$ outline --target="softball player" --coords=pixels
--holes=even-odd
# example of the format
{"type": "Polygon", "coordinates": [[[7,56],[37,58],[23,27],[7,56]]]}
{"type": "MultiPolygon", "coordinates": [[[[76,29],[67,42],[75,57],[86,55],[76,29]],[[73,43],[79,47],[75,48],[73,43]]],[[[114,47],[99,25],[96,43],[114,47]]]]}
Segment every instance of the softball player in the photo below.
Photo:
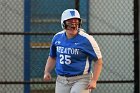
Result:
{"type": "Polygon", "coordinates": [[[51,72],[54,67],[57,75],[56,84],[55,93],[89,93],[91,89],[95,89],[97,81],[101,72],[102,66],[102,57],[101,52],[98,46],[98,45],[92,36],[88,35],[81,27],[82,20],[81,20],[79,12],[75,9],[67,9],[62,13],[61,20],[61,25],[63,29],[63,31],[59,32],[53,37],[52,42],[50,49],[50,53],[47,61],[44,73],[44,80],[47,81],[51,80],[51,72]],[[92,65],[92,61],[96,62],[94,64],[93,70],[91,69],[92,65]],[[93,75],[92,77],[91,71],[93,71],[93,75]]]}

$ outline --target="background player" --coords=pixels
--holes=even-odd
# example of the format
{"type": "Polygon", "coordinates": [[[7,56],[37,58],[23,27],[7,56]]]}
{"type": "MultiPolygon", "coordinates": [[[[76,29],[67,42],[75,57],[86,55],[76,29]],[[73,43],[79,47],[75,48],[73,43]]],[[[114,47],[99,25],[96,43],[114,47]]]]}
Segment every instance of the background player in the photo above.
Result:
{"type": "Polygon", "coordinates": [[[67,9],[62,13],[61,20],[61,25],[63,29],[63,31],[59,32],[53,37],[52,42],[50,49],[50,53],[45,67],[44,76],[44,80],[47,81],[51,80],[51,74],[50,74],[54,67],[57,75],[56,84],[55,93],[89,93],[91,89],[95,89],[97,81],[101,72],[102,66],[102,57],[101,52],[94,38],[86,33],[85,32],[81,27],[82,19],[81,21],[80,15],[78,11],[74,9],[67,9]],[[90,68],[92,68],[92,64],[93,60],[95,62],[94,65],[93,70],[90,68]],[[92,77],[91,71],[93,71],[93,75],[92,77]]]}

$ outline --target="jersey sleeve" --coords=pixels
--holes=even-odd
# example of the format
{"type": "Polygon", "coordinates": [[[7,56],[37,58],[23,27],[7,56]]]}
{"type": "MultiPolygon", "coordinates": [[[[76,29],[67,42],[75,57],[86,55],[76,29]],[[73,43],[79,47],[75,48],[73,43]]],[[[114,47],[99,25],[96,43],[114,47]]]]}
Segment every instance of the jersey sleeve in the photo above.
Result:
{"type": "Polygon", "coordinates": [[[90,36],[87,38],[89,42],[88,45],[87,51],[90,55],[90,57],[94,60],[96,60],[102,58],[102,55],[99,47],[97,43],[93,37],[91,36],[90,36]]]}
{"type": "Polygon", "coordinates": [[[56,51],[55,40],[55,36],[54,36],[51,43],[49,56],[54,57],[56,57],[56,51]]]}

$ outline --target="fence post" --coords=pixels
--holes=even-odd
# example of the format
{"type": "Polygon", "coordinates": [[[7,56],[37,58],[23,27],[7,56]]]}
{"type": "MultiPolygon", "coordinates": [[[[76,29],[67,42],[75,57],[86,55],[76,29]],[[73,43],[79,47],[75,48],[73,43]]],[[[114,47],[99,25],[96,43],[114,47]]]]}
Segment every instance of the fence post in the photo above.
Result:
{"type": "Polygon", "coordinates": [[[135,87],[134,92],[135,93],[139,93],[139,0],[134,0],[134,89],[135,87]]]}
{"type": "Polygon", "coordinates": [[[75,10],[76,8],[79,12],[79,5],[80,1],[79,0],[75,0],[75,10]]]}

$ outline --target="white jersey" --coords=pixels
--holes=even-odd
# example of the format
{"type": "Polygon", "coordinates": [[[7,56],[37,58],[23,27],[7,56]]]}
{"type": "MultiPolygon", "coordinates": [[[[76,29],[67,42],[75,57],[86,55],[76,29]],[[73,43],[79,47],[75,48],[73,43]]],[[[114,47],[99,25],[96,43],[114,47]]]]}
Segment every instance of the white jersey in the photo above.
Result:
{"type": "Polygon", "coordinates": [[[65,31],[62,31],[56,34],[52,40],[52,44],[50,48],[50,56],[52,57],[56,57],[56,69],[55,69],[57,74],[60,75],[70,76],[77,75],[88,74],[90,72],[91,68],[91,63],[94,59],[96,61],[97,59],[102,58],[101,52],[99,48],[97,43],[96,42],[93,37],[84,32],[84,30],[80,28],[78,33],[75,37],[68,39],[67,39],[65,31]]]}

